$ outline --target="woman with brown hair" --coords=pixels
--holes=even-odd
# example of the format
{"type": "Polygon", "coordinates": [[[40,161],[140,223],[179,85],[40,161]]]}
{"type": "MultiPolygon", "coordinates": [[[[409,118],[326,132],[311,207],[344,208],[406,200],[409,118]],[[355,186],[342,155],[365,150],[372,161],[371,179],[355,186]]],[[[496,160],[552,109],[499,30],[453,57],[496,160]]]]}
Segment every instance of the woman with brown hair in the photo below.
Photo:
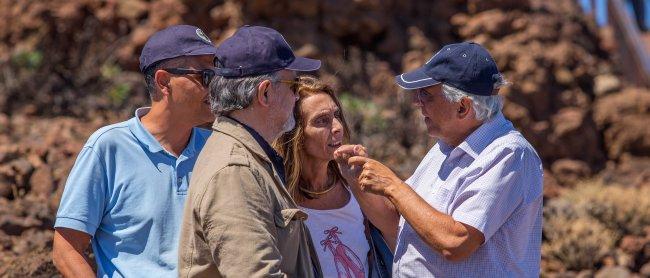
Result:
{"type": "Polygon", "coordinates": [[[294,88],[300,97],[294,108],[295,127],[274,142],[274,146],[280,155],[284,157],[284,162],[288,190],[300,207],[309,215],[306,221],[310,231],[313,243],[316,247],[321,266],[325,277],[388,277],[388,267],[391,262],[376,258],[386,258],[384,251],[388,250],[382,239],[375,239],[380,234],[366,220],[357,202],[344,180],[334,159],[334,150],[349,141],[349,130],[341,109],[341,105],[332,88],[326,84],[311,76],[300,76],[294,88]]]}

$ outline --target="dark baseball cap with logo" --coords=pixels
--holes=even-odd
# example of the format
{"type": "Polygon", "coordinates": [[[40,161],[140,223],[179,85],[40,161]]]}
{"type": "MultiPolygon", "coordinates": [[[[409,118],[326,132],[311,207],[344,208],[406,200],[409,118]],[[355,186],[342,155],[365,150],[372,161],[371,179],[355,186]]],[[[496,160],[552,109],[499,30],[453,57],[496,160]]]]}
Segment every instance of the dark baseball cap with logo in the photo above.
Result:
{"type": "Polygon", "coordinates": [[[152,35],[145,44],[140,55],[140,69],[143,73],[152,65],[160,61],[173,58],[184,56],[214,55],[217,50],[211,41],[199,27],[188,25],[175,25],[159,31],[152,35]]]}
{"type": "Polygon", "coordinates": [[[404,73],[395,77],[396,84],[405,89],[413,90],[443,83],[471,94],[485,96],[492,95],[499,91],[494,89],[494,84],[499,81],[501,77],[496,64],[494,60],[486,49],[479,44],[472,42],[461,42],[463,43],[450,44],[443,47],[425,63],[422,67],[410,72],[404,73]]]}
{"type": "Polygon", "coordinates": [[[296,71],[314,71],[320,68],[321,62],[318,60],[295,56],[290,46],[281,34],[275,30],[267,27],[245,25],[237,30],[232,36],[221,43],[217,49],[215,64],[216,64],[215,73],[218,75],[228,77],[241,77],[265,74],[284,69],[296,71]]]}

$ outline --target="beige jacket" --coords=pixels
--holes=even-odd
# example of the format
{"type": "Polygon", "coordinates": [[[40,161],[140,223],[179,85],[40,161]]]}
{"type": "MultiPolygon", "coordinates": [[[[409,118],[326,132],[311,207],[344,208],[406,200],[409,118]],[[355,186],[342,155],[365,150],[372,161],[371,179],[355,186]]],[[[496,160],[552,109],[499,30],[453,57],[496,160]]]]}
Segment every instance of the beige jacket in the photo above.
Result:
{"type": "Polygon", "coordinates": [[[284,187],[280,178],[262,148],[242,125],[228,118],[219,117],[213,126],[213,132],[199,156],[194,168],[185,207],[179,250],[179,277],[321,277],[322,273],[308,230],[304,223],[307,215],[299,209],[284,187]]]}

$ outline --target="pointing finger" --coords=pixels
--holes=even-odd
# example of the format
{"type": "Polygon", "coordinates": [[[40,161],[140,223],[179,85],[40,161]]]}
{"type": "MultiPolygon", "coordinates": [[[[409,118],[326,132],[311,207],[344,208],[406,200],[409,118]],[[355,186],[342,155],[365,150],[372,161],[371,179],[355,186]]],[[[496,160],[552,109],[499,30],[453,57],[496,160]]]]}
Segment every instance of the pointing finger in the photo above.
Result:
{"type": "Polygon", "coordinates": [[[359,145],[342,145],[336,149],[335,154],[338,153],[346,153],[352,155],[355,153],[355,147],[359,145]]]}
{"type": "Polygon", "coordinates": [[[366,149],[366,148],[361,145],[355,145],[353,149],[354,149],[354,151],[355,155],[360,156],[362,156],[367,157],[368,155],[366,149]]]}
{"type": "Polygon", "coordinates": [[[361,166],[365,164],[366,162],[370,161],[370,159],[366,157],[360,156],[356,156],[349,158],[348,163],[348,164],[356,166],[361,166]]]}

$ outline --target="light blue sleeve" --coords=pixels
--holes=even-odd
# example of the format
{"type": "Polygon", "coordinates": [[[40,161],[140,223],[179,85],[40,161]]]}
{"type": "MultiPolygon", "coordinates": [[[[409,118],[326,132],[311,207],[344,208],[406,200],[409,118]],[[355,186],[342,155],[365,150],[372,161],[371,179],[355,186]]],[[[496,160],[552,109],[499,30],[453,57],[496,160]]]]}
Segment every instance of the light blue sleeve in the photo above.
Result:
{"type": "Polygon", "coordinates": [[[524,199],[525,188],[533,185],[526,182],[526,177],[532,173],[526,173],[526,159],[535,159],[529,156],[524,149],[511,149],[507,148],[482,158],[481,164],[484,170],[477,177],[466,180],[468,185],[464,187],[452,204],[451,215],[455,220],[471,226],[482,232],[486,242],[508,219],[522,203],[524,199]]]}
{"type": "Polygon", "coordinates": [[[93,236],[102,220],[106,201],[107,177],[104,164],[92,147],[86,146],[80,152],[67,180],[58,210],[54,227],[63,227],[81,231],[93,236]]]}

